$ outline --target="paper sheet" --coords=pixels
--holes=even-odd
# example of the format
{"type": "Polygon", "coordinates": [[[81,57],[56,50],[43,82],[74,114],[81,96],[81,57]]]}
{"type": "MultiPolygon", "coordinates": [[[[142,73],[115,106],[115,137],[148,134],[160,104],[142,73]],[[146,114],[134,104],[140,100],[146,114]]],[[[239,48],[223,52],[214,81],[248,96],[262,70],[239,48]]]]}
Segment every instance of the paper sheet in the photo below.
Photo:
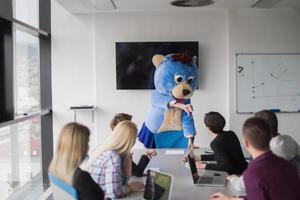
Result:
{"type": "Polygon", "coordinates": [[[181,150],[176,149],[178,150],[166,150],[165,153],[167,155],[184,155],[184,150],[179,149],[181,150]]]}

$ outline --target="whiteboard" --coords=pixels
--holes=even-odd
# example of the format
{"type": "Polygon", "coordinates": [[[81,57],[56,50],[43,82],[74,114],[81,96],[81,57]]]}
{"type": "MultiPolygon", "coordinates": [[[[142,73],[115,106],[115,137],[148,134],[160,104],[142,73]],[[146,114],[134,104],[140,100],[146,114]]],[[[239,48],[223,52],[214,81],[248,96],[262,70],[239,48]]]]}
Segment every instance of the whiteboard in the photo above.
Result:
{"type": "Polygon", "coordinates": [[[236,54],[236,83],[237,113],[247,113],[256,112],[263,109],[273,110],[277,112],[300,112],[300,54],[236,54]]]}

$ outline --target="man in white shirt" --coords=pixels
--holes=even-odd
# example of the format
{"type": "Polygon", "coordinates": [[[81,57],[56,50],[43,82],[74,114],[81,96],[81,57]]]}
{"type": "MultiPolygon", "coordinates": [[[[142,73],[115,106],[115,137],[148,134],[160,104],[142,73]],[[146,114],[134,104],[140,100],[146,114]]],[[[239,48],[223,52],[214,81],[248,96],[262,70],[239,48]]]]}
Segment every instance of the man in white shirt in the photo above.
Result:
{"type": "MultiPolygon", "coordinates": [[[[279,157],[280,157],[290,162],[295,167],[296,167],[300,175],[300,147],[296,141],[291,137],[288,135],[280,135],[278,132],[278,120],[275,114],[275,113],[272,112],[268,110],[263,110],[256,113],[255,112],[255,117],[258,117],[265,120],[269,125],[271,130],[272,136],[272,138],[270,142],[270,148],[273,153],[279,157]]],[[[242,175],[241,177],[234,175],[232,175],[227,178],[234,188],[239,191],[244,192],[245,188],[243,179],[242,175]]]]}
{"type": "Polygon", "coordinates": [[[291,137],[288,135],[279,135],[277,136],[272,138],[272,139],[270,142],[270,147],[272,152],[279,157],[283,158],[291,162],[297,169],[300,173],[300,148],[296,141],[291,137]]]}

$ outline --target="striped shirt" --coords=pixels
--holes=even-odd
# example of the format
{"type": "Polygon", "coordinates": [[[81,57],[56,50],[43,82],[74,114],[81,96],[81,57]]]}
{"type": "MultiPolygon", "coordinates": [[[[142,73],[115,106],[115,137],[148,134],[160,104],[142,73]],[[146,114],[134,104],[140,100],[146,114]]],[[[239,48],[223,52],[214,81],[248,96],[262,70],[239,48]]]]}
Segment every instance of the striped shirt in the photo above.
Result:
{"type": "Polygon", "coordinates": [[[96,183],[102,188],[105,193],[105,198],[109,198],[113,199],[122,197],[126,194],[125,189],[125,182],[123,177],[125,177],[122,168],[123,165],[121,156],[114,151],[109,150],[103,152],[92,165],[90,169],[90,172],[91,176],[96,183]]]}

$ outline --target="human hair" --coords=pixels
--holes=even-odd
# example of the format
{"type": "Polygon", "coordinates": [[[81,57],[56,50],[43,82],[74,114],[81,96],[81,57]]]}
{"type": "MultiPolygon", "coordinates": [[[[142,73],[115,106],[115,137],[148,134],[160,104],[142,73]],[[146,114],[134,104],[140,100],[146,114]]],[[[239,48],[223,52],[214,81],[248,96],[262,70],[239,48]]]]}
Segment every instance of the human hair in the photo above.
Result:
{"type": "Polygon", "coordinates": [[[112,120],[111,119],[110,126],[111,130],[115,130],[114,129],[117,125],[119,123],[123,121],[130,121],[132,120],[132,116],[128,114],[124,113],[119,113],[115,115],[114,116],[112,120]]]}
{"type": "Polygon", "coordinates": [[[50,164],[49,169],[50,173],[61,180],[71,185],[73,184],[73,176],[75,171],[80,164],[84,159],[87,154],[89,146],[88,147],[90,133],[89,129],[85,126],[78,123],[67,123],[62,129],[59,136],[58,141],[56,148],[55,154],[50,164]]]}
{"type": "Polygon", "coordinates": [[[211,111],[211,112],[205,114],[204,120],[205,126],[209,128],[209,130],[216,134],[218,134],[222,131],[225,126],[226,122],[225,119],[220,113],[211,111]]]}
{"type": "Polygon", "coordinates": [[[278,135],[278,120],[275,113],[268,110],[262,110],[260,111],[255,113],[255,117],[261,118],[261,119],[265,120],[268,124],[269,125],[272,137],[274,137],[278,135]]]}
{"type": "Polygon", "coordinates": [[[119,123],[108,137],[104,144],[105,145],[100,146],[100,145],[96,147],[90,156],[90,158],[86,165],[82,166],[83,169],[89,171],[91,166],[104,151],[112,150],[119,154],[119,155],[124,156],[128,155],[131,151],[131,149],[135,143],[137,136],[137,132],[138,130],[136,124],[130,121],[123,121],[119,123]]]}
{"type": "Polygon", "coordinates": [[[136,124],[132,122],[127,120],[128,121],[123,121],[118,124],[109,136],[107,141],[105,145],[104,146],[104,151],[107,150],[113,150],[117,152],[117,153],[121,155],[125,155],[130,153],[131,149],[135,143],[137,136],[137,132],[138,130],[136,124]]]}
{"type": "Polygon", "coordinates": [[[257,117],[253,117],[246,120],[243,126],[243,135],[246,140],[248,140],[251,145],[257,150],[259,150],[264,151],[269,150],[269,144],[271,139],[271,135],[270,128],[266,121],[262,119],[257,117]]]}

